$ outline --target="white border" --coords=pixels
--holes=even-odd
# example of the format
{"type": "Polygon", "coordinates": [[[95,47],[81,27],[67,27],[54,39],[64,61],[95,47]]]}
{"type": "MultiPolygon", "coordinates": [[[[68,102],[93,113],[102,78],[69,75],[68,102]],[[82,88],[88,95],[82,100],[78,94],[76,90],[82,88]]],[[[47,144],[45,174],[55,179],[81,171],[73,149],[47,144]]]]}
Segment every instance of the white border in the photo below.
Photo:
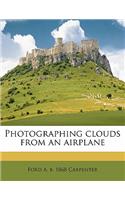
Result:
{"type": "Polygon", "coordinates": [[[124,5],[124,0],[107,0],[103,1],[97,0],[92,1],[92,0],[62,0],[44,0],[46,1],[40,0],[23,0],[19,1],[15,0],[1,0],[0,5],[0,18],[3,19],[115,19],[123,19],[125,18],[124,5]]]}
{"type": "MultiPolygon", "coordinates": [[[[0,5],[0,19],[39,19],[37,18],[44,19],[67,19],[65,18],[74,19],[78,18],[85,19],[124,19],[125,17],[124,4],[124,0],[107,0],[103,1],[99,0],[93,0],[95,1],[89,0],[85,1],[81,0],[62,0],[64,1],[58,0],[37,0],[33,1],[29,0],[23,0],[19,1],[15,0],[1,0],[0,5]]],[[[33,199],[42,200],[87,200],[107,200],[111,199],[116,200],[120,199],[121,200],[125,199],[125,195],[124,190],[125,186],[123,182],[70,182],[25,182],[4,182],[0,183],[0,187],[1,191],[0,194],[1,200],[6,200],[10,199],[15,200],[35,200],[33,199]]]]}
{"type": "Polygon", "coordinates": [[[124,191],[124,186],[125,186],[123,182],[98,182],[94,181],[94,182],[90,181],[84,182],[74,182],[70,181],[68,182],[64,181],[64,182],[59,181],[55,182],[29,182],[31,181],[26,182],[22,181],[24,182],[3,182],[0,186],[1,190],[0,194],[2,198],[0,199],[3,200],[118,200],[118,199],[122,200],[125,198],[124,191]]]}

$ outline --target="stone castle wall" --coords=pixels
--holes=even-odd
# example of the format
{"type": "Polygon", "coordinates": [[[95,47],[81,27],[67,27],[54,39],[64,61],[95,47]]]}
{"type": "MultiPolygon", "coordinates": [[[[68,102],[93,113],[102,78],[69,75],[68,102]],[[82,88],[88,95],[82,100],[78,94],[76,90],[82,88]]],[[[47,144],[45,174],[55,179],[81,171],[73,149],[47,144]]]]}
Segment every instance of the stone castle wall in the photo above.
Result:
{"type": "Polygon", "coordinates": [[[63,47],[63,52],[68,53],[75,53],[79,51],[79,46],[73,42],[68,42],[64,44],[63,47]]]}
{"type": "Polygon", "coordinates": [[[82,40],[80,45],[80,49],[84,52],[88,52],[96,49],[99,50],[99,46],[97,41],[95,40],[82,40]]]}
{"type": "Polygon", "coordinates": [[[32,63],[33,67],[35,64],[36,63],[37,62],[37,66],[38,66],[38,62],[37,61],[36,62],[35,61],[33,61],[37,59],[35,59],[33,59],[39,57],[37,56],[50,57],[50,61],[52,60],[57,60],[59,59],[55,59],[61,54],[72,54],[77,52],[81,52],[86,53],[90,52],[95,49],[97,49],[98,51],[99,47],[98,44],[96,40],[82,40],[80,44],[81,45],[78,45],[75,43],[71,41],[72,42],[67,42],[63,44],[62,39],[63,38],[57,38],[56,41],[55,45],[51,48],[47,49],[33,49],[31,53],[27,53],[26,56],[27,57],[23,57],[19,60],[19,64],[21,65],[25,63],[25,64],[32,63]],[[53,56],[53,59],[52,58],[53,56]]]}
{"type": "Polygon", "coordinates": [[[33,49],[31,53],[27,52],[26,57],[22,57],[19,61],[19,63],[20,65],[25,64],[31,64],[33,69],[37,69],[40,65],[44,65],[48,64],[55,63],[65,60],[66,58],[68,59],[70,64],[74,66],[79,66],[89,60],[93,61],[104,68],[105,70],[111,74],[112,74],[110,64],[106,56],[105,55],[101,55],[99,51],[99,46],[97,41],[95,40],[82,40],[80,44],[78,45],[72,41],[70,42],[63,43],[62,40],[62,38],[57,38],[56,41],[55,45],[51,48],[47,49],[33,49]]]}

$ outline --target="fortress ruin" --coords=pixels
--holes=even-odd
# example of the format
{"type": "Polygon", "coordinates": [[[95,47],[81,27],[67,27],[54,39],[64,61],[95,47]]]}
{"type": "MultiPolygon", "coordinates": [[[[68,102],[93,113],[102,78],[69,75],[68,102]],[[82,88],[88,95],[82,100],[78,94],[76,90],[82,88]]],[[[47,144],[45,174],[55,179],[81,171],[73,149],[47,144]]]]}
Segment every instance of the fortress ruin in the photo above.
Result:
{"type": "Polygon", "coordinates": [[[81,40],[80,44],[79,45],[72,41],[71,41],[64,43],[62,38],[56,38],[55,43],[53,47],[48,49],[33,49],[31,53],[27,52],[26,57],[24,57],[20,58],[19,63],[20,65],[25,64],[31,64],[33,69],[37,69],[41,64],[41,60],[44,65],[54,63],[60,62],[66,59],[66,58],[69,60],[70,64],[74,66],[78,66],[84,63],[89,60],[91,60],[99,64],[103,65],[106,70],[111,73],[111,71],[109,63],[105,55],[101,56],[100,52],[99,51],[99,46],[97,41],[92,39],[93,40],[81,40]]]}

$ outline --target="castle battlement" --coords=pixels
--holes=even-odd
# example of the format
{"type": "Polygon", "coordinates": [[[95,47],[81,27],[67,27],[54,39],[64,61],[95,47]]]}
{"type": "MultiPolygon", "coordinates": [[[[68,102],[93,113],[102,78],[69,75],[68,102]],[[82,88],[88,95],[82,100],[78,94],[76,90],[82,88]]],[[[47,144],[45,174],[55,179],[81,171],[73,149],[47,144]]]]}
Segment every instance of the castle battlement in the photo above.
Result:
{"type": "Polygon", "coordinates": [[[99,50],[99,46],[97,40],[82,40],[80,46],[80,48],[83,49],[81,50],[86,52],[87,51],[91,51],[96,49],[99,50]]]}
{"type": "Polygon", "coordinates": [[[27,52],[26,57],[24,57],[20,58],[19,63],[20,65],[25,64],[31,64],[33,68],[34,69],[38,68],[41,64],[41,59],[43,63],[43,65],[59,62],[65,59],[66,58],[68,58],[69,62],[74,66],[77,66],[87,61],[87,60],[91,60],[97,63],[101,63],[101,66],[104,62],[104,65],[108,65],[108,60],[104,59],[103,58],[99,52],[99,46],[97,40],[82,40],[79,45],[72,41],[71,41],[64,43],[62,38],[56,38],[54,46],[50,48],[46,49],[33,49],[31,53],[27,52]],[[77,56],[74,55],[79,55],[76,53],[80,53],[81,57],[82,58],[78,58],[77,56]]]}
{"type": "Polygon", "coordinates": [[[109,62],[106,56],[100,54],[99,50],[99,46],[97,40],[82,40],[79,45],[72,41],[71,41],[64,43],[63,42],[62,38],[56,38],[54,46],[48,49],[33,49],[30,54],[28,51],[25,57],[20,58],[19,63],[20,65],[25,64],[31,64],[33,69],[37,69],[40,66],[48,64],[55,63],[65,60],[67,58],[70,64],[74,66],[78,66],[85,63],[85,62],[89,60],[93,61],[101,66],[107,71],[111,74],[112,74],[109,62]]]}

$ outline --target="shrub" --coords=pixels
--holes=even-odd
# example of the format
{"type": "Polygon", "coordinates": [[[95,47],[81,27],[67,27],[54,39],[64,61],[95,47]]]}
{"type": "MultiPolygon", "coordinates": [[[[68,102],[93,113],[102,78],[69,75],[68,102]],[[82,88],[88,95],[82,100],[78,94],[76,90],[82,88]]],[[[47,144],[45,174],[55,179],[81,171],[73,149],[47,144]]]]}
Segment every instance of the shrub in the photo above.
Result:
{"type": "Polygon", "coordinates": [[[10,102],[10,104],[15,102],[14,98],[10,98],[8,102],[9,104],[10,102]]]}
{"type": "Polygon", "coordinates": [[[32,92],[30,91],[27,92],[28,95],[32,95],[32,92]]]}
{"type": "Polygon", "coordinates": [[[0,81],[0,85],[4,85],[4,82],[0,81]]]}
{"type": "Polygon", "coordinates": [[[102,107],[100,110],[101,111],[105,111],[102,107]]]}
{"type": "Polygon", "coordinates": [[[23,85],[24,84],[22,80],[20,83],[20,85],[23,85]]]}
{"type": "Polygon", "coordinates": [[[8,94],[12,94],[10,95],[14,94],[14,92],[18,89],[15,87],[13,87],[8,90],[8,94]]]}
{"type": "Polygon", "coordinates": [[[44,111],[38,110],[37,109],[37,114],[42,114],[43,112],[44,111]]]}
{"type": "Polygon", "coordinates": [[[67,80],[72,78],[67,74],[65,76],[64,74],[64,78],[67,80]]]}
{"type": "Polygon", "coordinates": [[[10,105],[7,103],[4,105],[8,108],[10,108],[10,105]]]}
{"type": "Polygon", "coordinates": [[[14,119],[16,117],[13,115],[11,115],[6,118],[10,119],[14,119]]]}
{"type": "Polygon", "coordinates": [[[112,98],[112,94],[110,93],[106,95],[108,99],[111,99],[112,98]]]}
{"type": "Polygon", "coordinates": [[[17,91],[15,94],[15,95],[20,93],[20,91],[17,91]]]}
{"type": "Polygon", "coordinates": [[[39,98],[36,102],[38,105],[40,102],[39,98]]]}
{"type": "Polygon", "coordinates": [[[38,99],[36,102],[36,104],[43,103],[47,100],[45,99],[40,99],[42,100],[38,99]]]}
{"type": "Polygon", "coordinates": [[[120,111],[122,111],[124,109],[120,106],[119,106],[116,108],[120,111]]]}
{"type": "Polygon", "coordinates": [[[22,107],[20,106],[22,105],[18,104],[15,106],[19,109],[22,107]]]}
{"type": "Polygon", "coordinates": [[[33,73],[29,76],[34,77],[36,75],[33,73]]]}
{"type": "Polygon", "coordinates": [[[59,78],[59,74],[57,73],[55,73],[55,78],[59,78]]]}
{"type": "Polygon", "coordinates": [[[49,75],[50,73],[46,68],[43,72],[43,75],[49,75]]]}
{"type": "Polygon", "coordinates": [[[31,99],[33,100],[37,97],[34,96],[32,96],[31,99]]]}

